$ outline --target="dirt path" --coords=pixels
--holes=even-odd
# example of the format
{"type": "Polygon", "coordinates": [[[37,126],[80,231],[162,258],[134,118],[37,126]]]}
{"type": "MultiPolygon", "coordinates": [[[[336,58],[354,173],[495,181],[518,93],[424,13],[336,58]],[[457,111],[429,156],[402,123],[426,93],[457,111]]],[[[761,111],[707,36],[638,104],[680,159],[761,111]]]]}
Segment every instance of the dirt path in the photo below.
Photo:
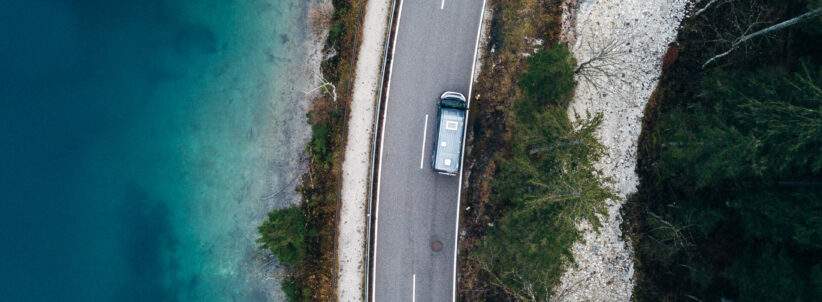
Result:
{"type": "Polygon", "coordinates": [[[351,105],[347,143],[342,169],[343,177],[338,232],[338,248],[339,270],[337,290],[337,300],[342,302],[363,300],[365,265],[364,261],[366,236],[366,213],[368,198],[371,147],[375,106],[380,80],[380,71],[390,5],[390,0],[368,0],[363,28],[363,39],[359,50],[356,68],[355,83],[351,105]]]}

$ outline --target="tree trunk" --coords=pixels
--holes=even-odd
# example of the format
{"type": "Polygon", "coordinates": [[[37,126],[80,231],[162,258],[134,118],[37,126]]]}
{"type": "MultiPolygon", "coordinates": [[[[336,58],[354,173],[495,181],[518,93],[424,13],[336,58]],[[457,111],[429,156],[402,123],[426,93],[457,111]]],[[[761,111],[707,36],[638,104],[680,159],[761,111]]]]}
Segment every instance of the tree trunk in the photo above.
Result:
{"type": "Polygon", "coordinates": [[[706,61],[702,66],[704,68],[711,63],[716,60],[726,56],[743,44],[748,41],[759,36],[775,32],[811,19],[822,14],[822,8],[817,8],[801,15],[755,32],[738,38],[732,45],[730,49],[725,52],[715,56],[706,61]]]}

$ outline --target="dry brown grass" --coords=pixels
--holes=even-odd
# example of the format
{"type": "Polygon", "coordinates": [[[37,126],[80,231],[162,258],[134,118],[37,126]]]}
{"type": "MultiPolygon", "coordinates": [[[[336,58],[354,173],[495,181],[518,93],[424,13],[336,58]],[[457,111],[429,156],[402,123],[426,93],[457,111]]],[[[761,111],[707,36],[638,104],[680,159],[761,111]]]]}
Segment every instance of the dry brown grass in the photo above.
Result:
{"type": "Polygon", "coordinates": [[[337,220],[340,204],[341,169],[347,135],[349,106],[351,101],[356,58],[362,35],[360,25],[363,19],[366,0],[333,0],[333,10],[321,6],[311,11],[309,17],[313,29],[331,28],[332,32],[327,39],[324,52],[337,54],[322,63],[323,76],[336,87],[337,97],[336,101],[328,94],[322,95],[313,101],[308,114],[309,122],[312,126],[312,142],[307,148],[310,158],[308,170],[302,177],[302,182],[298,190],[303,198],[302,208],[307,218],[311,234],[308,241],[308,253],[305,262],[293,269],[292,275],[311,301],[334,301],[336,296],[337,248],[336,244],[337,220]],[[323,140],[325,148],[316,148],[315,140],[323,140]]]}

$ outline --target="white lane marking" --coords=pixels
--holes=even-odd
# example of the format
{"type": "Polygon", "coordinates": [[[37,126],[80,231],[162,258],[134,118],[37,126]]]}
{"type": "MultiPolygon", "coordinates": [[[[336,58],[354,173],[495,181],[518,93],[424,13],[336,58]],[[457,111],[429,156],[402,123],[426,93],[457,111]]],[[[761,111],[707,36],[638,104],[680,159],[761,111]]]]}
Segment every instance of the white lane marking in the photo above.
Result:
{"type": "Polygon", "coordinates": [[[424,128],[423,137],[421,149],[420,168],[421,169],[423,169],[423,165],[425,152],[425,147],[427,135],[427,127],[428,119],[429,115],[427,114],[425,115],[424,128]]]}
{"type": "MultiPolygon", "coordinates": [[[[461,192],[463,179],[463,175],[462,171],[464,160],[465,143],[463,143],[462,148],[460,164],[460,173],[458,187],[458,194],[457,199],[455,227],[454,236],[454,259],[453,266],[452,289],[452,301],[455,302],[456,298],[457,285],[456,280],[457,271],[458,237],[460,214],[461,192]]],[[[482,26],[486,3],[486,0],[483,1],[477,33],[470,77],[468,95],[467,99],[469,109],[472,96],[472,92],[476,63],[476,59],[478,50],[480,33],[482,29],[482,26]]],[[[467,127],[464,127],[463,138],[465,140],[467,131],[467,127]]],[[[467,110],[465,119],[467,124],[468,118],[468,112],[467,110]]]]}
{"type": "Polygon", "coordinates": [[[392,42],[391,61],[389,65],[389,76],[385,94],[386,99],[385,106],[383,109],[383,117],[380,141],[380,148],[377,185],[374,219],[374,239],[373,254],[372,275],[371,275],[373,282],[372,286],[371,301],[377,301],[375,296],[376,290],[376,272],[378,235],[379,203],[380,190],[381,182],[380,182],[383,159],[383,149],[385,134],[385,125],[386,125],[390,91],[391,85],[390,85],[393,74],[394,55],[398,38],[399,31],[398,31],[402,13],[403,0],[399,0],[399,8],[397,18],[397,23],[395,27],[395,32],[394,41],[392,42]]]}
{"type": "Polygon", "coordinates": [[[415,292],[416,286],[416,276],[414,273],[412,276],[412,302],[415,302],[416,298],[415,292]]]}
{"type": "Polygon", "coordinates": [[[444,7],[445,0],[442,0],[441,3],[441,7],[440,8],[441,10],[445,8],[444,7]]]}

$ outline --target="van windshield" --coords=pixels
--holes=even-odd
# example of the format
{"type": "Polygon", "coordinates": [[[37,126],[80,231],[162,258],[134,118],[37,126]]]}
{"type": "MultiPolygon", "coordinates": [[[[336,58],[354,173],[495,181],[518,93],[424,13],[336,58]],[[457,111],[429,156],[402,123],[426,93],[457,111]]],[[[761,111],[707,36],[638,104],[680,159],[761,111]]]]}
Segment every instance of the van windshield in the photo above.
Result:
{"type": "Polygon", "coordinates": [[[466,105],[464,101],[459,99],[453,98],[447,98],[441,100],[440,105],[441,107],[448,108],[462,109],[466,109],[466,105]]]}

